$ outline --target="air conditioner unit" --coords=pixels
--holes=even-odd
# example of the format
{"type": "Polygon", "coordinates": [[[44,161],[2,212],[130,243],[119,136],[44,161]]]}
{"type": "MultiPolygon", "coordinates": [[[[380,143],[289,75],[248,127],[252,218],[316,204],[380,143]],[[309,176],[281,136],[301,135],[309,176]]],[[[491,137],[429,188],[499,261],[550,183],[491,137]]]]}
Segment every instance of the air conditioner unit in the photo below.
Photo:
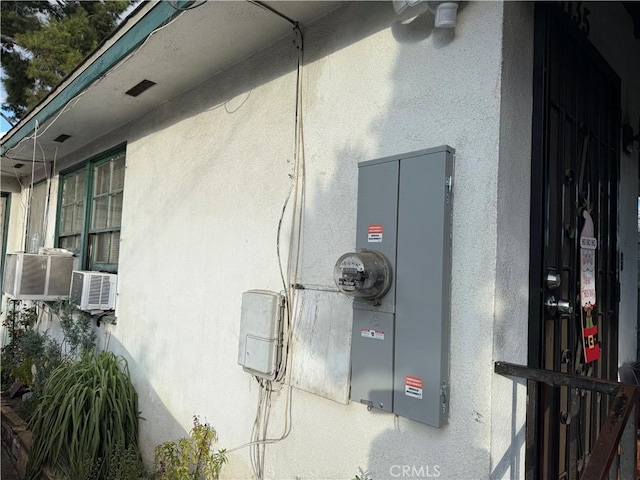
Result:
{"type": "Polygon", "coordinates": [[[72,255],[48,255],[21,253],[6,254],[5,268],[3,284],[3,292],[10,298],[16,300],[32,300],[51,301],[60,298],[68,298],[74,259],[72,255]]]}
{"type": "Polygon", "coordinates": [[[106,273],[90,271],[79,271],[73,270],[71,285],[69,296],[75,301],[79,309],[88,311],[99,310],[115,310],[116,295],[117,275],[106,273]]]}

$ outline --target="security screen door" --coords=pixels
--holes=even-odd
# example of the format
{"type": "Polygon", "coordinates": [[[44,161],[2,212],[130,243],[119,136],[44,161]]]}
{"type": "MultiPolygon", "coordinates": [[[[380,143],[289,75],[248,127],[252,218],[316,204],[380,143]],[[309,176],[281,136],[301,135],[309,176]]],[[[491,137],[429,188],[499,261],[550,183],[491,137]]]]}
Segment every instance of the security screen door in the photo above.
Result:
{"type": "MultiPolygon", "coordinates": [[[[619,281],[617,244],[620,110],[620,80],[588,40],[589,24],[588,3],[549,2],[536,5],[535,32],[533,142],[532,149],[532,191],[530,273],[529,366],[551,370],[613,380],[617,379],[619,281]],[[581,233],[586,221],[584,211],[593,219],[593,234],[598,246],[592,251],[595,306],[588,312],[582,307],[581,288],[586,283],[584,276],[585,265],[581,250],[581,233]]],[[[578,479],[595,443],[609,406],[609,398],[605,395],[561,387],[540,385],[537,397],[530,399],[527,416],[527,479],[578,479]]]]}

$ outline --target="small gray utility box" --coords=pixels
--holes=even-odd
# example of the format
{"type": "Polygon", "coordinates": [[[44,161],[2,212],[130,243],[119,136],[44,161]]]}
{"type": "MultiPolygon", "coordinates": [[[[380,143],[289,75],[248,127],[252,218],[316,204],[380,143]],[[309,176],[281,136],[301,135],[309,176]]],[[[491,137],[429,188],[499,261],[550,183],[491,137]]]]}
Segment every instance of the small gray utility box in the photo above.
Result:
{"type": "Polygon", "coordinates": [[[356,253],[336,267],[336,282],[341,290],[354,295],[352,346],[352,400],[436,427],[442,426],[448,420],[449,389],[452,188],[453,182],[454,149],[448,146],[434,148],[361,163],[359,169],[356,253]],[[391,282],[385,293],[367,298],[344,290],[358,290],[357,283],[372,279],[366,269],[365,258],[359,263],[354,257],[371,251],[388,261],[391,282]]]}

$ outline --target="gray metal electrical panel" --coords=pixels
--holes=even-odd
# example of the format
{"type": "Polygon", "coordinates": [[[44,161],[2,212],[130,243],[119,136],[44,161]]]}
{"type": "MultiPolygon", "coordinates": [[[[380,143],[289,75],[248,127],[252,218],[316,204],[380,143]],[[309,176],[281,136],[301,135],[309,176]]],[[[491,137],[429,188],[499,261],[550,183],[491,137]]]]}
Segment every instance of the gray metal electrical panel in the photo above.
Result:
{"type": "Polygon", "coordinates": [[[358,251],[377,251],[389,261],[392,280],[388,293],[375,301],[356,298],[353,305],[354,311],[352,342],[352,400],[427,424],[439,427],[447,422],[449,397],[450,305],[451,275],[451,221],[454,148],[444,146],[365,162],[359,164],[358,208],[356,245],[358,251]]]}

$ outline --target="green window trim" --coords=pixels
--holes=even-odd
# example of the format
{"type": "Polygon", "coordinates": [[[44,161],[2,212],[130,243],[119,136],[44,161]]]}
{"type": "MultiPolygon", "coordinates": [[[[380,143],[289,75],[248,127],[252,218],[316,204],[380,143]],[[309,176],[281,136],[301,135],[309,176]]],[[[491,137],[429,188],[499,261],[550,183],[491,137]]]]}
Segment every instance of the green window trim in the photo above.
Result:
{"type": "Polygon", "coordinates": [[[117,273],[118,268],[122,205],[126,159],[125,146],[121,145],[68,170],[61,172],[58,202],[58,212],[56,226],[56,245],[76,252],[81,260],[79,268],[117,273]]]}
{"type": "Polygon", "coordinates": [[[11,195],[7,192],[0,192],[0,196],[3,200],[0,205],[2,211],[0,216],[2,223],[2,233],[0,236],[0,252],[1,256],[0,261],[0,269],[2,273],[0,276],[0,295],[3,290],[4,267],[6,252],[10,214],[11,204],[11,195]]]}

